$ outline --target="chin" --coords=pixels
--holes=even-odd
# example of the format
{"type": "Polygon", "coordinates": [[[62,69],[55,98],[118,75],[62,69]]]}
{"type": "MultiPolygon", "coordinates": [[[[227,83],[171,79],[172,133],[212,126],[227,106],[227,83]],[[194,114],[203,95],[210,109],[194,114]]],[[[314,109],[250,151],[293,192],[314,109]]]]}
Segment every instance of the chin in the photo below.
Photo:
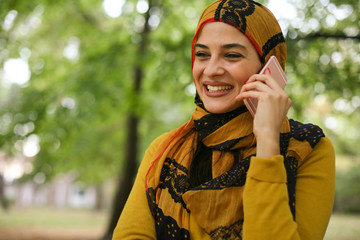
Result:
{"type": "Polygon", "coordinates": [[[220,106],[211,106],[211,105],[209,106],[205,105],[206,110],[211,113],[216,114],[220,114],[230,112],[234,110],[240,106],[226,106],[228,107],[220,106]]]}

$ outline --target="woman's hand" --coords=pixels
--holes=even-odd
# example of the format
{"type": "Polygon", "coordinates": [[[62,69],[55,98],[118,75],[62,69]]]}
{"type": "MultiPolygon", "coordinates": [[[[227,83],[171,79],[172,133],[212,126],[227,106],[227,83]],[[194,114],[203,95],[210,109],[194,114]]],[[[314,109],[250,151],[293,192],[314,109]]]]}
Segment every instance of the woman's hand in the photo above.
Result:
{"type": "Polygon", "coordinates": [[[257,99],[258,103],[256,112],[254,118],[254,127],[253,125],[254,132],[257,142],[257,156],[265,158],[275,155],[280,154],[279,141],[281,126],[292,103],[288,95],[279,85],[274,78],[267,74],[256,74],[251,76],[247,82],[242,88],[239,95],[235,99],[241,101],[247,98],[252,98],[257,99]]]}

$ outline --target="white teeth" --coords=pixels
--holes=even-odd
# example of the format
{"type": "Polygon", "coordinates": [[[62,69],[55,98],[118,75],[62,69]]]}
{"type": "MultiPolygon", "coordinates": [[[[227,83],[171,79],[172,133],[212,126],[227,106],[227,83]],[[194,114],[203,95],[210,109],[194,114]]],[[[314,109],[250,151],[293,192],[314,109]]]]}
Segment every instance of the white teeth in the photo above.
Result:
{"type": "Polygon", "coordinates": [[[209,92],[222,92],[227,91],[233,88],[232,86],[213,86],[207,85],[207,88],[209,92]]]}

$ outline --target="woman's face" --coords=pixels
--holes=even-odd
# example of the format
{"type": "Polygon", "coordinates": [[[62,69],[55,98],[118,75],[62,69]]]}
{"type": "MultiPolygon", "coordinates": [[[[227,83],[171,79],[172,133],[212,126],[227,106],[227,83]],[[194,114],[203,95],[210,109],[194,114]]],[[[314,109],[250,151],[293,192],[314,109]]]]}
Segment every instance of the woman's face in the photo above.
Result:
{"type": "Polygon", "coordinates": [[[236,109],[245,103],[234,100],[239,93],[244,83],[252,75],[257,73],[261,69],[261,64],[256,49],[245,35],[235,28],[225,23],[219,22],[211,22],[205,24],[200,31],[194,47],[194,51],[195,55],[192,72],[197,91],[207,110],[213,113],[225,113],[236,109]]]}

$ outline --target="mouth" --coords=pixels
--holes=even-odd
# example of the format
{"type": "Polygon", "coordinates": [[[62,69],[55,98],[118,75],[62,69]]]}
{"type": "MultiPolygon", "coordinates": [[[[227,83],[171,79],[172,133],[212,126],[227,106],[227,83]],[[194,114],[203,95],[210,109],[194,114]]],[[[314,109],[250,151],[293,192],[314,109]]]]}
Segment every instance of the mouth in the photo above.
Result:
{"type": "Polygon", "coordinates": [[[211,93],[224,92],[228,91],[234,88],[233,86],[229,85],[216,86],[212,85],[205,85],[206,89],[211,93]]]}

